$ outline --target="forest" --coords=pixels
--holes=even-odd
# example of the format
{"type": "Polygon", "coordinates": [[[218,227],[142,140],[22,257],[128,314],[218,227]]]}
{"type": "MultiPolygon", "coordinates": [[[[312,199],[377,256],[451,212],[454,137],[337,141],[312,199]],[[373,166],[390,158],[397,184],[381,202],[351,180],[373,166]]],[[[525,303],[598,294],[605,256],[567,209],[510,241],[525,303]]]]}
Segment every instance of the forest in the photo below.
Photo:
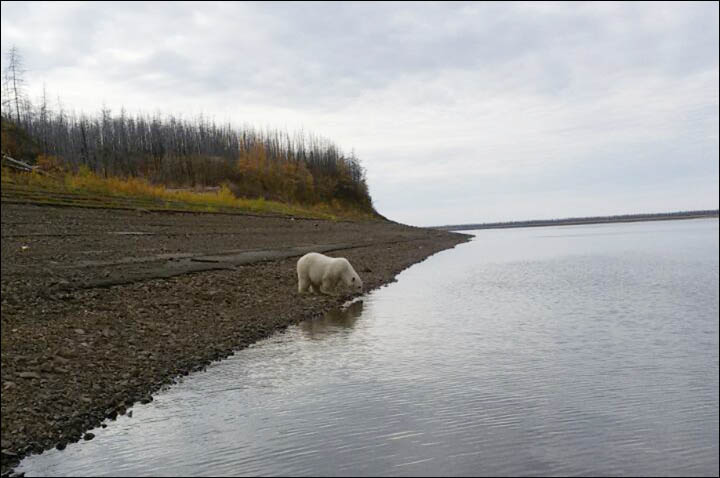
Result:
{"type": "Polygon", "coordinates": [[[103,106],[95,115],[66,109],[60,100],[51,102],[45,89],[41,97],[33,102],[26,93],[23,58],[14,46],[6,54],[6,66],[3,72],[2,103],[2,154],[26,162],[50,173],[90,171],[102,177],[143,178],[152,183],[175,187],[227,186],[236,197],[255,198],[309,205],[324,204],[348,207],[368,212],[374,212],[366,181],[365,171],[354,152],[347,154],[329,139],[306,132],[288,132],[275,129],[259,130],[252,127],[237,128],[230,124],[219,124],[213,119],[201,116],[186,120],[171,114],[131,114],[123,109],[116,112],[103,106]]]}

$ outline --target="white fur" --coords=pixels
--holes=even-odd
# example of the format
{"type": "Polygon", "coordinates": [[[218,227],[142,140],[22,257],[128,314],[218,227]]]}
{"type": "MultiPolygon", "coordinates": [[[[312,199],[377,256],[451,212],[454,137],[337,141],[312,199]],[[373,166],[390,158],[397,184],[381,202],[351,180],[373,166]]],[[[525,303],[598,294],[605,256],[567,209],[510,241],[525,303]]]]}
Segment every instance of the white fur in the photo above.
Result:
{"type": "Polygon", "coordinates": [[[312,252],[305,255],[299,259],[297,263],[298,285],[298,290],[301,294],[308,291],[317,291],[327,294],[332,294],[338,285],[343,285],[353,292],[362,292],[362,281],[347,259],[343,258],[332,258],[319,253],[312,252]]]}

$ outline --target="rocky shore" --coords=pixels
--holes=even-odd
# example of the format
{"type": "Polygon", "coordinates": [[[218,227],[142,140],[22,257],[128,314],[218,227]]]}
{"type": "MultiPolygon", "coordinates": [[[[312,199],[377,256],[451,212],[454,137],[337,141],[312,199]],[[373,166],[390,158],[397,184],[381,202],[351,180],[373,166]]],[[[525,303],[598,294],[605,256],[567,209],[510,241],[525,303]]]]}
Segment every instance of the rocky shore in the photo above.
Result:
{"type": "Polygon", "coordinates": [[[298,257],[311,249],[348,258],[364,281],[366,292],[392,281],[400,271],[434,253],[466,241],[469,236],[436,230],[411,227],[385,221],[349,222],[221,214],[179,213],[55,207],[2,203],[2,473],[7,476],[23,456],[91,437],[87,431],[129,411],[134,403],[152,401],[152,394],[178,377],[195,372],[272,333],[340,306],[349,296],[298,296],[295,264],[298,257]]]}

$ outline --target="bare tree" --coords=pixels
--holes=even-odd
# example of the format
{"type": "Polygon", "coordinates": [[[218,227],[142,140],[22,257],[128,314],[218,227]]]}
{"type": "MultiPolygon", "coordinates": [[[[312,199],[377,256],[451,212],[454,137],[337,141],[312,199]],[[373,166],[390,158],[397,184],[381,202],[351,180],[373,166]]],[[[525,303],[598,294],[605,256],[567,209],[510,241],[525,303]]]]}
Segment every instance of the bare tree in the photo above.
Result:
{"type": "Polygon", "coordinates": [[[43,85],[43,93],[40,100],[39,113],[38,117],[40,130],[39,133],[43,151],[43,155],[48,153],[48,133],[49,111],[47,91],[44,83],[43,85]]]}
{"type": "Polygon", "coordinates": [[[25,104],[24,83],[24,75],[26,71],[23,66],[23,59],[17,47],[14,44],[6,54],[7,65],[4,74],[4,88],[7,92],[8,97],[5,99],[8,103],[8,107],[15,110],[15,117],[17,124],[20,124],[20,108],[25,104]]]}

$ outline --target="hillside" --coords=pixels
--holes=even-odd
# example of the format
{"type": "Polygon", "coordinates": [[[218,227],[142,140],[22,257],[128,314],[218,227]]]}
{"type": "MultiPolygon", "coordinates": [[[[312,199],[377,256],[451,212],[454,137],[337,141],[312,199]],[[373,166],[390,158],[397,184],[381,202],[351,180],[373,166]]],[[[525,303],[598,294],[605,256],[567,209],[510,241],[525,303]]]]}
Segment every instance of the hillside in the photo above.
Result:
{"type": "Polygon", "coordinates": [[[29,109],[18,124],[7,116],[2,116],[3,197],[8,200],[73,205],[187,210],[217,212],[243,212],[281,214],[328,218],[378,218],[369,195],[364,171],[355,155],[345,155],[330,141],[310,135],[274,131],[260,132],[250,129],[236,129],[199,118],[194,122],[168,118],[120,115],[114,117],[107,111],[96,117],[68,115],[64,112],[40,114],[29,109]],[[27,164],[36,174],[16,174],[19,162],[27,164]]]}

